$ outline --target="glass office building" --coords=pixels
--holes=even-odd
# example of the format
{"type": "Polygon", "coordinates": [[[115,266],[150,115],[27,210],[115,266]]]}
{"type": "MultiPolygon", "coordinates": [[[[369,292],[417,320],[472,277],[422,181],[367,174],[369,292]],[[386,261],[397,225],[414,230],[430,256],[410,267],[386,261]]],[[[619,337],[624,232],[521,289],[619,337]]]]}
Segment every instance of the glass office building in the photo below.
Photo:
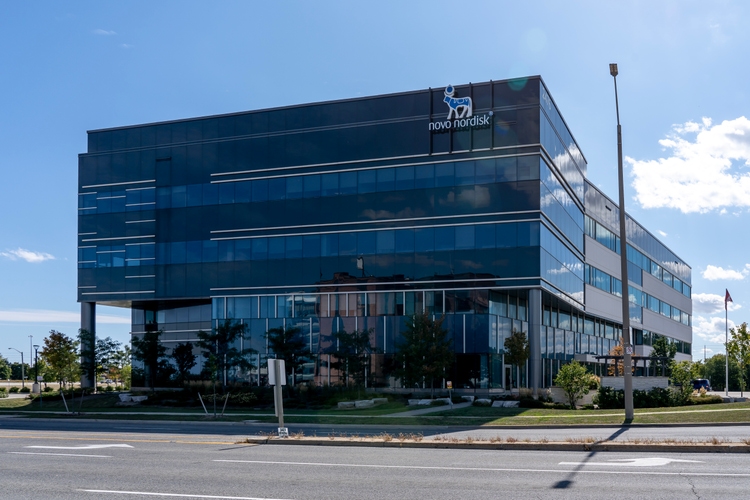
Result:
{"type": "MultiPolygon", "coordinates": [[[[82,327],[95,331],[96,303],[131,308],[133,337],[151,329],[163,329],[161,340],[169,348],[229,318],[249,325],[239,347],[255,349],[253,364],[263,367],[269,354],[264,333],[277,326],[300,327],[313,355],[300,377],[322,383],[337,383],[339,374],[328,369],[335,331],[369,330],[378,353],[373,355],[374,383],[398,385],[383,368],[396,349],[408,315],[423,311],[444,319],[457,355],[451,376],[453,386],[492,390],[531,383],[548,387],[561,363],[574,358],[591,363],[618,343],[621,329],[618,206],[586,180],[587,163],[540,76],[93,131],[88,132],[88,151],[79,157],[78,299],[82,306],[82,327]],[[528,334],[532,355],[520,378],[503,361],[503,341],[514,329],[528,334]]],[[[679,358],[689,359],[691,347],[691,268],[632,218],[628,219],[629,298],[636,354],[647,354],[655,336],[665,336],[678,345],[679,358]]],[[[231,378],[257,384],[264,376],[257,369],[230,373],[231,378]]]]}

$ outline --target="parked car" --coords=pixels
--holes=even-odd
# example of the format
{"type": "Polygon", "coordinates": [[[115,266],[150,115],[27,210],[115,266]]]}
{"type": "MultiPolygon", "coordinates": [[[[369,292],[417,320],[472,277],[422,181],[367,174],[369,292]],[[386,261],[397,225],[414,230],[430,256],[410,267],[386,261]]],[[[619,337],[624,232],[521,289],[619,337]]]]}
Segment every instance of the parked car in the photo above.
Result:
{"type": "Polygon", "coordinates": [[[699,390],[702,388],[709,392],[712,390],[709,380],[705,379],[693,379],[692,382],[694,390],[699,390]]]}

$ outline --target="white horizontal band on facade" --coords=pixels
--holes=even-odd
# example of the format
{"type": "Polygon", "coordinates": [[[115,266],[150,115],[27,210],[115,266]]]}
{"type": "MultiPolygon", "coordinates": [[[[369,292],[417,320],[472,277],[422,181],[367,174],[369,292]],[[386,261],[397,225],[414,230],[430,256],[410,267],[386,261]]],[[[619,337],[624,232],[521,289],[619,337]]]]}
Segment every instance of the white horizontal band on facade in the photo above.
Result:
{"type": "Polygon", "coordinates": [[[114,237],[106,238],[86,239],[82,239],[83,242],[106,241],[121,240],[134,239],[155,238],[155,235],[145,235],[143,236],[132,236],[114,237]]]}
{"type": "Polygon", "coordinates": [[[156,187],[154,186],[150,186],[148,187],[129,188],[126,188],[126,191],[132,191],[149,190],[156,189],[156,187]]]}
{"type": "Polygon", "coordinates": [[[119,291],[97,292],[85,292],[81,295],[109,295],[132,294],[151,294],[155,293],[154,289],[149,291],[119,291]]]}
{"type": "Polygon", "coordinates": [[[144,202],[142,203],[134,203],[124,205],[127,207],[137,206],[154,205],[157,203],[155,202],[144,202]]]}
{"type": "Polygon", "coordinates": [[[149,245],[153,245],[156,243],[154,242],[138,242],[134,243],[126,243],[125,246],[130,246],[149,245]]]}
{"type": "Polygon", "coordinates": [[[86,185],[80,187],[83,189],[96,188],[101,187],[122,186],[134,184],[153,183],[156,182],[155,178],[150,180],[131,181],[127,182],[111,183],[104,184],[86,185]]]}
{"type": "Polygon", "coordinates": [[[137,223],[141,223],[156,222],[156,220],[154,219],[151,219],[147,220],[143,220],[127,221],[124,223],[128,224],[137,223]]]}
{"type": "Polygon", "coordinates": [[[97,286],[78,286],[79,289],[93,289],[97,288],[97,286]]]}
{"type": "Polygon", "coordinates": [[[115,199],[122,199],[126,198],[126,195],[117,195],[115,196],[107,196],[99,197],[95,198],[98,200],[115,199]]]}
{"type": "MultiPolygon", "coordinates": [[[[281,226],[257,228],[234,229],[220,230],[213,230],[209,233],[214,234],[245,232],[270,231],[285,229],[303,229],[313,227],[330,227],[356,225],[375,224],[404,222],[417,221],[429,221],[464,218],[479,217],[487,217],[507,215],[540,214],[541,210],[530,210],[526,211],[500,212],[477,214],[464,214],[445,216],[419,217],[411,218],[389,219],[384,219],[368,221],[356,221],[336,223],[315,224],[290,226],[281,226]]],[[[478,224],[527,221],[527,219],[519,219],[521,220],[476,222],[478,224]]],[[[306,233],[309,234],[328,234],[326,233],[306,233]]],[[[528,219],[528,221],[535,221],[539,219],[528,219]]],[[[465,223],[460,225],[474,224],[476,223],[465,223]]],[[[383,230],[395,229],[393,228],[383,228],[383,230]]],[[[406,228],[398,228],[403,229],[414,228],[410,226],[406,228]]],[[[274,235],[264,235],[269,237],[274,235]]],[[[445,224],[448,225],[457,225],[455,224],[445,224]]],[[[439,227],[437,226],[428,226],[431,227],[439,227]]]]}
{"type": "Polygon", "coordinates": [[[78,233],[78,236],[92,235],[96,235],[98,233],[96,232],[86,232],[84,233],[78,233]]]}
{"type": "Polygon", "coordinates": [[[126,258],[125,261],[142,261],[151,260],[155,260],[155,258],[153,257],[151,258],[126,258]]]}
{"type": "MultiPolygon", "coordinates": [[[[528,156],[538,156],[536,152],[535,152],[508,155],[499,155],[477,158],[470,158],[446,160],[430,161],[418,163],[407,163],[387,165],[381,165],[369,167],[307,172],[298,172],[287,174],[269,175],[246,178],[230,179],[211,181],[212,184],[216,184],[269,179],[331,174],[349,172],[355,172],[373,170],[379,170],[391,168],[410,167],[448,163],[457,163],[480,160],[489,160],[499,158],[504,158],[528,156]]],[[[278,169],[266,169],[254,171],[242,172],[245,173],[251,173],[289,169],[302,168],[308,167],[285,167],[278,169]]],[[[327,166],[344,165],[357,162],[340,162],[332,164],[324,164],[320,166],[327,166]]],[[[520,147],[533,147],[537,145],[525,145],[520,147]]]]}
{"type": "Polygon", "coordinates": [[[95,253],[100,254],[104,254],[119,253],[123,253],[126,251],[123,249],[121,250],[114,250],[102,251],[98,251],[95,253]]]}
{"type": "Polygon", "coordinates": [[[80,207],[82,208],[78,208],[78,210],[94,210],[98,207],[80,207]]]}
{"type": "MultiPolygon", "coordinates": [[[[253,290],[276,289],[301,288],[313,288],[318,289],[322,287],[347,287],[376,284],[379,285],[403,285],[404,283],[413,284],[435,284],[444,283],[448,284],[457,282],[453,280],[406,280],[394,282],[376,282],[370,283],[366,282],[358,283],[322,283],[311,285],[268,286],[252,287],[238,287],[216,288],[210,288],[211,291],[253,290]]],[[[464,279],[461,281],[484,282],[508,281],[529,279],[534,280],[540,280],[539,276],[534,277],[490,278],[470,278],[464,279]]],[[[283,295],[292,295],[297,292],[290,292],[283,295]]],[[[370,291],[365,290],[356,293],[364,293],[370,291]]],[[[490,289],[495,287],[484,287],[490,289]]]]}
{"type": "Polygon", "coordinates": [[[132,279],[149,278],[153,278],[156,276],[154,275],[140,275],[136,276],[125,276],[125,279],[132,279]]]}

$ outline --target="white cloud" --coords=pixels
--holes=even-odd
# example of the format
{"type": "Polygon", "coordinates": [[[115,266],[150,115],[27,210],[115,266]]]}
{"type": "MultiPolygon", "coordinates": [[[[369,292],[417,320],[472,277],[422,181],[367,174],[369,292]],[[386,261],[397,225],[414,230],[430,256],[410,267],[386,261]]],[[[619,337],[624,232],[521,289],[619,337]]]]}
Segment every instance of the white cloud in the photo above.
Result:
{"type": "MultiPolygon", "coordinates": [[[[0,310],[0,321],[18,323],[73,323],[80,324],[81,316],[79,312],[47,310],[0,310]]],[[[99,324],[130,324],[130,318],[118,316],[97,314],[96,321],[99,324]]]]}
{"type": "Polygon", "coordinates": [[[691,122],[673,126],[672,132],[659,142],[670,155],[656,160],[637,160],[629,157],[625,160],[630,164],[637,201],[645,208],[675,208],[685,213],[698,212],[703,213],[715,210],[722,212],[726,207],[750,207],[750,172],[731,168],[734,162],[750,166],[750,121],[744,116],[713,125],[710,118],[703,118],[701,123],[691,122]]]}
{"type": "Polygon", "coordinates": [[[667,237],[668,235],[667,233],[661,230],[657,230],[658,234],[663,237],[667,237]]]}
{"type": "Polygon", "coordinates": [[[743,280],[750,272],[750,264],[746,264],[744,268],[740,271],[729,269],[724,269],[718,266],[708,265],[702,274],[703,278],[713,281],[718,280],[743,280]]]}
{"type": "MultiPolygon", "coordinates": [[[[696,340],[700,339],[707,343],[720,344],[724,344],[726,336],[726,325],[724,317],[711,317],[707,318],[700,316],[693,316],[693,340],[694,352],[699,344],[696,340]]],[[[730,329],[735,327],[735,323],[729,319],[728,324],[730,329]]]]}
{"type": "Polygon", "coordinates": [[[133,45],[129,44],[122,43],[124,44],[120,44],[120,47],[125,49],[129,49],[134,47],[133,45]]]}
{"type": "Polygon", "coordinates": [[[13,250],[7,250],[4,252],[0,252],[0,256],[15,260],[21,259],[31,263],[36,263],[48,260],[55,260],[54,256],[50,254],[42,252],[36,252],[20,248],[13,250]]]}
{"type": "MultiPolygon", "coordinates": [[[[699,294],[694,293],[692,296],[693,312],[712,314],[722,312],[724,311],[724,295],[712,294],[707,294],[703,293],[699,294]]],[[[741,308],[742,306],[733,302],[728,302],[727,307],[729,311],[735,311],[741,308]]]]}
{"type": "Polygon", "coordinates": [[[94,32],[93,33],[97,35],[102,35],[107,36],[116,35],[116,32],[112,30],[96,29],[92,31],[94,32]]]}

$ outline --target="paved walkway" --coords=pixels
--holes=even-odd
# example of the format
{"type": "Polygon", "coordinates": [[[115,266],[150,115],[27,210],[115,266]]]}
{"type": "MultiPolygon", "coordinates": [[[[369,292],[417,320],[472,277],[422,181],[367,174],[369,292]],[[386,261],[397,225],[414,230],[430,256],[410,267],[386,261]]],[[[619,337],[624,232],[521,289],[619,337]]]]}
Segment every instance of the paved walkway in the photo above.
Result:
{"type": "Polygon", "coordinates": [[[428,406],[418,409],[395,413],[381,416],[385,417],[409,417],[422,415],[432,413],[459,409],[468,407],[472,405],[471,401],[452,405],[432,406],[428,406]]]}

